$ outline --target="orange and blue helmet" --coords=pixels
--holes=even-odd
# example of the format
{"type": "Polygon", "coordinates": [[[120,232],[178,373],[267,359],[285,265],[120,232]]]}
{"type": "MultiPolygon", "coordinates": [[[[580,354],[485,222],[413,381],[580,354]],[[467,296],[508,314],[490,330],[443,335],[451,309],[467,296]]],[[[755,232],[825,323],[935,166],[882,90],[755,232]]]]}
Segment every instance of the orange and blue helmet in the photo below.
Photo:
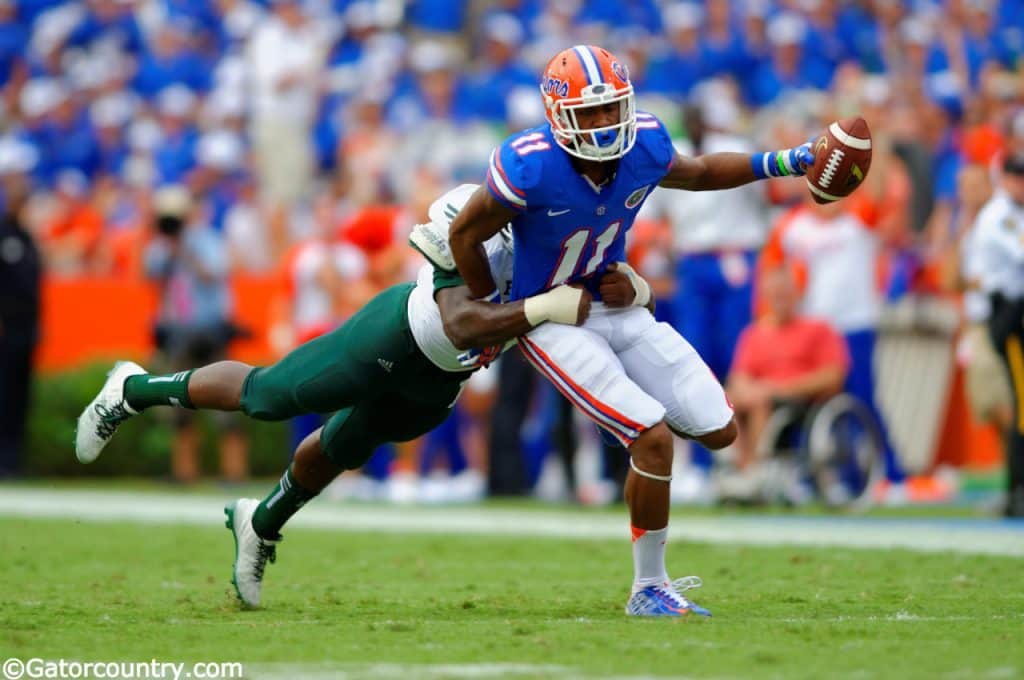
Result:
{"type": "Polygon", "coordinates": [[[578,158],[594,161],[606,161],[620,158],[632,148],[636,138],[636,115],[634,94],[626,65],[600,46],[576,45],[557,54],[548,64],[542,77],[541,90],[544,99],[546,115],[556,141],[568,153],[578,158]],[[619,120],[616,124],[595,128],[581,129],[577,119],[577,110],[605,104],[620,103],[619,120]]]}

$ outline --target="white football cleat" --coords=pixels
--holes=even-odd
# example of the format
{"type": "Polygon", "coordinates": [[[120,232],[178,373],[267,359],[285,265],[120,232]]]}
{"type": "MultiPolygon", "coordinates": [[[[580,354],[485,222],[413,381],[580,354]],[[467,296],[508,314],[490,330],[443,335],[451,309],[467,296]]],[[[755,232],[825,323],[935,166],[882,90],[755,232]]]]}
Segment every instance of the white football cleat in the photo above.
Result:
{"type": "Polygon", "coordinates": [[[127,405],[124,399],[124,383],[127,378],[134,375],[146,374],[145,370],[137,364],[129,361],[122,361],[116,363],[109,373],[107,379],[98,394],[83,411],[77,421],[75,446],[77,459],[82,463],[91,463],[97,458],[120,424],[120,423],[138,413],[127,405]]]}
{"type": "Polygon", "coordinates": [[[260,606],[263,574],[268,561],[272,563],[276,561],[276,546],[282,539],[270,540],[261,538],[255,531],[252,525],[252,518],[259,503],[257,499],[241,498],[227,505],[224,510],[227,519],[225,526],[233,533],[236,549],[232,580],[238,598],[245,606],[253,608],[260,606]]]}

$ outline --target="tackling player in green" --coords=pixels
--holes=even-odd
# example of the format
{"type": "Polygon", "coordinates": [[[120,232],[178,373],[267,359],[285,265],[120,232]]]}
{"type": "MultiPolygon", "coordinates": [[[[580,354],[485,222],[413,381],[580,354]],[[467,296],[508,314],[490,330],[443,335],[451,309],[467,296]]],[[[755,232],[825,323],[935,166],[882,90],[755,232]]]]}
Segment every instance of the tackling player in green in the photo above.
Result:
{"type": "MultiPolygon", "coordinates": [[[[441,197],[430,209],[430,223],[416,226],[411,241],[432,263],[422,268],[416,281],[385,289],[339,328],[300,346],[271,366],[257,367],[229,360],[169,375],[151,375],[135,362],[116,363],[99,393],[78,418],[75,453],[82,464],[94,461],[122,422],[151,406],[242,412],[259,420],[283,420],[305,413],[334,413],[325,424],[300,443],[286,472],[264,500],[240,498],[224,508],[237,546],[232,580],[241,603],[252,608],[260,605],[263,574],[268,561],[274,562],[282,526],[344,470],[360,468],[379,444],[416,439],[446,419],[471,372],[490,362],[511,341],[543,323],[583,324],[588,315],[592,296],[580,287],[560,286],[533,298],[507,303],[512,273],[513,242],[508,229],[495,235],[483,245],[501,299],[474,300],[455,268],[448,246],[448,226],[478,186],[464,184],[441,197]]],[[[623,262],[603,277],[600,284],[605,303],[624,307],[650,298],[648,286],[623,262]]]]}

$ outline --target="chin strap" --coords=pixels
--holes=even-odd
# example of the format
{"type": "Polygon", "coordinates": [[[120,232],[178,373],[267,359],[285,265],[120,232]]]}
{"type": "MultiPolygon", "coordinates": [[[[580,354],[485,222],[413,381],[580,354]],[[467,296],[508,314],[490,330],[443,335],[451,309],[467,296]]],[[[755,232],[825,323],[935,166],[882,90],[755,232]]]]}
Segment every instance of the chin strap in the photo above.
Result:
{"type": "Polygon", "coordinates": [[[635,464],[631,455],[630,460],[630,467],[635,473],[641,476],[658,481],[671,482],[672,480],[672,475],[661,476],[663,475],[657,475],[640,470],[635,464]]]}

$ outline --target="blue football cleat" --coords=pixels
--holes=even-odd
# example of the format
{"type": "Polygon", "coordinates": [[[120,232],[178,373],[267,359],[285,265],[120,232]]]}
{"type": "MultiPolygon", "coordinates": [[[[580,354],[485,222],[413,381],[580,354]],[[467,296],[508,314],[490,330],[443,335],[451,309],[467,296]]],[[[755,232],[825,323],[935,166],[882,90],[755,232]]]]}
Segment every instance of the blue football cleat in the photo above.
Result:
{"type": "Polygon", "coordinates": [[[701,616],[712,617],[711,612],[687,599],[682,593],[690,589],[700,587],[702,583],[701,578],[694,576],[688,576],[676,580],[670,583],[652,584],[633,593],[627,603],[625,610],[627,615],[636,616],[671,616],[680,617],[693,613],[701,616]]]}

